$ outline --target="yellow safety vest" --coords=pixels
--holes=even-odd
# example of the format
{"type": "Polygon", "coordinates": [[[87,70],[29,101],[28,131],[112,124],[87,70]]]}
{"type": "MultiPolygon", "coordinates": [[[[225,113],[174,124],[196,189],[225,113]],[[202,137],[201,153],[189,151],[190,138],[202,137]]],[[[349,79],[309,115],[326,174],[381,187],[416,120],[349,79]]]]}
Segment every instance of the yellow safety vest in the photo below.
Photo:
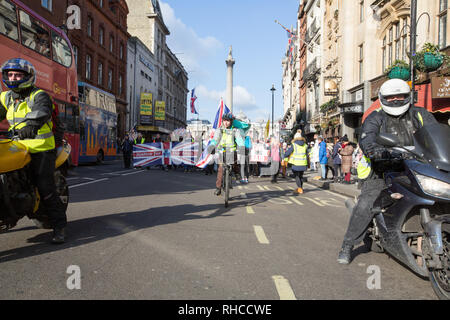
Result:
{"type": "MultiPolygon", "coordinates": [[[[141,138],[141,140],[139,144],[144,144],[145,142],[145,138],[141,138]]],[[[136,140],[135,138],[134,143],[137,144],[137,139],[136,140]]]]}
{"type": "MultiPolygon", "coordinates": [[[[34,97],[39,93],[44,91],[40,89],[32,92],[30,96],[16,107],[13,98],[6,102],[6,96],[8,91],[5,91],[0,94],[0,102],[7,110],[6,118],[10,125],[10,130],[14,129],[20,129],[26,126],[26,122],[18,123],[24,120],[25,116],[32,111],[28,104],[30,103],[30,106],[34,101],[34,97]]],[[[53,125],[51,118],[38,130],[36,137],[32,139],[19,140],[21,143],[26,146],[30,153],[36,153],[51,150],[55,148],[55,139],[52,131],[53,125]]]]}
{"type": "Polygon", "coordinates": [[[305,143],[302,147],[294,143],[293,146],[294,150],[292,154],[290,156],[288,162],[295,166],[307,166],[307,157],[306,153],[307,147],[305,143]]]}
{"type": "Polygon", "coordinates": [[[223,150],[225,149],[229,151],[236,151],[236,144],[233,138],[232,130],[226,129],[223,132],[220,144],[221,149],[223,150]]]}
{"type": "Polygon", "coordinates": [[[357,167],[357,173],[358,179],[365,179],[370,175],[371,169],[371,162],[369,158],[364,155],[363,155],[360,160],[357,167]]]}

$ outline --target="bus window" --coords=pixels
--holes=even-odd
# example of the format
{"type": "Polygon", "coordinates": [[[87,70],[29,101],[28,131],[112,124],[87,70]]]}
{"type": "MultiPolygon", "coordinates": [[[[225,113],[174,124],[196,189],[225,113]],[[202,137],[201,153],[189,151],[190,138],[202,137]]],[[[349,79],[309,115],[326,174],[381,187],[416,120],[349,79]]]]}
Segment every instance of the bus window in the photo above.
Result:
{"type": "Polygon", "coordinates": [[[67,67],[70,67],[72,63],[72,56],[70,48],[66,40],[59,35],[52,31],[52,44],[53,56],[53,60],[67,67]]]}
{"type": "Polygon", "coordinates": [[[16,12],[15,6],[6,0],[0,0],[0,33],[12,39],[17,41],[18,39],[16,12]]]}
{"type": "Polygon", "coordinates": [[[26,13],[20,10],[20,20],[22,39],[22,44],[47,57],[50,58],[50,35],[48,31],[43,24],[26,13]]]}

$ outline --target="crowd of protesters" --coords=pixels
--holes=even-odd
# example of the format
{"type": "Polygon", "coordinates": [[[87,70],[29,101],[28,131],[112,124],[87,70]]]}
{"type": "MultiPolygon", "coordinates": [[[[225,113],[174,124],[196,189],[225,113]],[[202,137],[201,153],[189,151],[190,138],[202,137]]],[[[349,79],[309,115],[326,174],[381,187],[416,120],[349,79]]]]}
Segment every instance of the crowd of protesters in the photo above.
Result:
{"type": "MultiPolygon", "coordinates": [[[[347,135],[324,138],[316,134],[313,141],[307,142],[299,129],[291,141],[278,138],[272,136],[263,141],[257,140],[253,141],[249,136],[245,136],[245,153],[239,159],[240,168],[236,180],[242,184],[249,184],[249,177],[270,177],[272,183],[277,183],[278,177],[287,178],[289,168],[292,177],[296,179],[298,193],[302,193],[303,184],[302,178],[305,171],[317,172],[322,181],[331,181],[335,183],[351,184],[355,182],[356,168],[361,155],[359,147],[348,139],[347,135]],[[289,157],[293,155],[294,145],[306,147],[307,165],[293,165],[289,157]],[[254,145],[263,145],[267,155],[267,161],[263,162],[251,161],[250,155],[254,145]]],[[[126,134],[123,140],[120,144],[125,168],[132,168],[132,159],[133,145],[149,142],[164,142],[159,134],[147,141],[138,133],[134,140],[130,135],[126,134]]],[[[213,155],[205,168],[201,170],[206,175],[212,175],[217,172],[218,160],[218,155],[213,155]]],[[[160,165],[162,170],[176,169],[180,168],[185,172],[201,171],[192,165],[181,164],[179,165],[160,165]]],[[[184,142],[184,138],[180,137],[179,141],[184,142]]]]}

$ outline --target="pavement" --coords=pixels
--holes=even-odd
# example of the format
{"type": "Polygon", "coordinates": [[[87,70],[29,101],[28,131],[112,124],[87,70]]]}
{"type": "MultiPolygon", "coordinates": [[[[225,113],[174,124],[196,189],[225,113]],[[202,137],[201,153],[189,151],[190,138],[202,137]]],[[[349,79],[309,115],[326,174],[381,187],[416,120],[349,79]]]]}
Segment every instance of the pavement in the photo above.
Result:
{"type": "Polygon", "coordinates": [[[304,182],[307,182],[323,189],[332,191],[346,196],[352,197],[358,197],[361,191],[358,188],[358,183],[356,177],[352,176],[352,184],[344,184],[335,182],[330,179],[323,181],[320,180],[321,176],[320,177],[320,172],[308,170],[304,174],[304,182]]]}

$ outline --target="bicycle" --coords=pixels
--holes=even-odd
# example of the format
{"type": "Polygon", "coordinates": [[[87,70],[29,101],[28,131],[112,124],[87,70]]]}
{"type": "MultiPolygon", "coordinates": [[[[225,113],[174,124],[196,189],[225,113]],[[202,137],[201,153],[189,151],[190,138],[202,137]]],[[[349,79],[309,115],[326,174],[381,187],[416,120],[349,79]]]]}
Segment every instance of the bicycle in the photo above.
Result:
{"type": "Polygon", "coordinates": [[[232,164],[228,164],[226,160],[226,153],[224,149],[222,156],[223,158],[223,163],[222,163],[224,172],[223,170],[222,188],[224,192],[225,207],[228,207],[229,203],[229,195],[232,182],[231,171],[232,173],[232,164]]]}

